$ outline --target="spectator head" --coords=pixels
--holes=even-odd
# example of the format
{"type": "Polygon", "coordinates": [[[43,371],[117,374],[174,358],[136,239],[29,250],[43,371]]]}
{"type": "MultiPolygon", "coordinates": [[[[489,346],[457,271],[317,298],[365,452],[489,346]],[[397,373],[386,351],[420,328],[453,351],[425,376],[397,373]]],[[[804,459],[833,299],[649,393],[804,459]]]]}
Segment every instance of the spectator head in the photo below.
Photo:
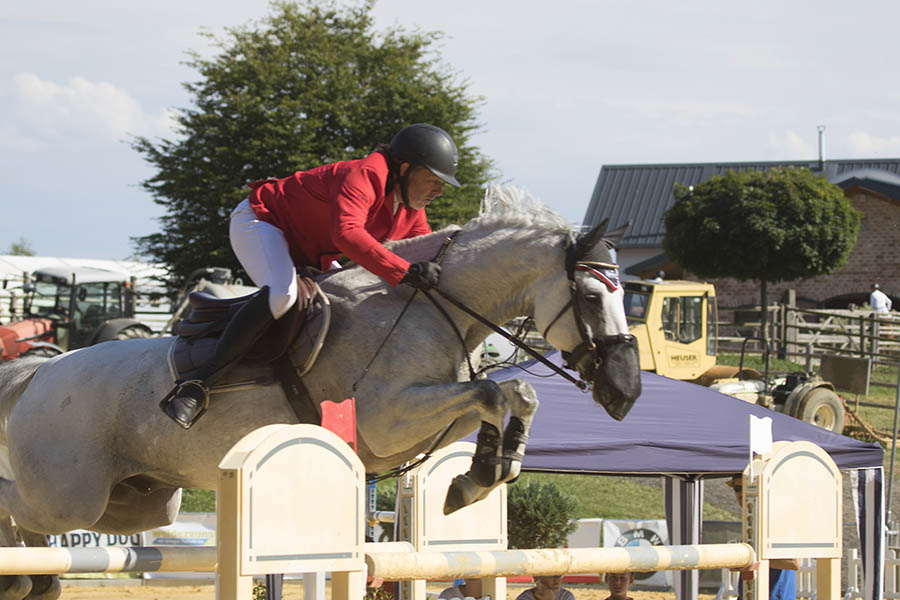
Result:
{"type": "Polygon", "coordinates": [[[554,595],[560,591],[562,575],[555,575],[553,576],[534,576],[535,586],[540,592],[547,591],[551,591],[554,595]]]}
{"type": "Polygon", "coordinates": [[[627,598],[630,586],[634,583],[634,573],[626,572],[628,573],[608,573],[604,574],[604,579],[609,589],[611,598],[618,600],[622,600],[627,598]]]}

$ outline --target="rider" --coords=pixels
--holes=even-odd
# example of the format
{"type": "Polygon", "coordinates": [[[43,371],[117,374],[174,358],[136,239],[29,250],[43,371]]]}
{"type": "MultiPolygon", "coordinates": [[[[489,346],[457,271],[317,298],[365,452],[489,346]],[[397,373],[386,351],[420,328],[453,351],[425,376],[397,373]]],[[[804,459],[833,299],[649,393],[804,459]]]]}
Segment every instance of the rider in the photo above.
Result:
{"type": "Polygon", "coordinates": [[[424,209],[443,192],[443,183],[460,186],[455,177],[458,159],[457,147],[448,133],[431,124],[417,123],[401,129],[387,145],[379,145],[373,153],[363,159],[335,162],[282,178],[251,182],[252,193],[230,213],[230,245],[247,273],[261,290],[236,313],[218,340],[214,359],[196,379],[181,383],[173,399],[165,407],[165,412],[185,429],[189,428],[208,401],[208,378],[246,354],[267,328],[294,304],[298,295],[295,264],[326,270],[335,266],[334,260],[343,255],[395,286],[400,282],[425,291],[438,284],[441,267],[430,260],[412,264],[385,248],[381,242],[431,233],[424,209]]]}

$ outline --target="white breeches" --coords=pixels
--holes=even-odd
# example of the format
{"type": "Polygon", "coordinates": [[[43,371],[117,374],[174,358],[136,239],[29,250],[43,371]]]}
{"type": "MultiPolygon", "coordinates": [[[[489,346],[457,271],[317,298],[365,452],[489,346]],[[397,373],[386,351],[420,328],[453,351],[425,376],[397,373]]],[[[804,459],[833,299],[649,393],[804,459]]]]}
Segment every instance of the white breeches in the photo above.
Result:
{"type": "Polygon", "coordinates": [[[250,206],[249,200],[245,199],[231,212],[229,236],[232,248],[241,264],[257,286],[269,286],[269,307],[275,319],[280,318],[296,301],[298,294],[295,269],[284,233],[280,229],[269,223],[258,219],[250,206]]]}

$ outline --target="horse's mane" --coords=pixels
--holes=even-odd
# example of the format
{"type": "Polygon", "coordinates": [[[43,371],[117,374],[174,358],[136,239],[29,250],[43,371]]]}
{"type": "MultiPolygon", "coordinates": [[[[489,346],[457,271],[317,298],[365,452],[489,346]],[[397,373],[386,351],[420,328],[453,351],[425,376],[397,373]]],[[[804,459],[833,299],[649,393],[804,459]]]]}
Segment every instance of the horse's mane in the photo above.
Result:
{"type": "Polygon", "coordinates": [[[481,215],[471,220],[462,227],[463,231],[475,231],[483,229],[518,228],[533,232],[538,231],[555,234],[568,233],[573,228],[559,214],[531,196],[528,192],[514,186],[491,184],[486,190],[482,206],[487,210],[481,215]]]}
{"type": "Polygon", "coordinates": [[[573,228],[557,212],[549,208],[523,190],[512,186],[492,184],[486,190],[482,206],[486,210],[480,215],[472,219],[462,226],[451,225],[429,235],[390,242],[387,245],[391,250],[407,257],[415,255],[417,260],[433,255],[431,248],[439,246],[450,232],[460,229],[465,233],[492,232],[500,230],[515,230],[524,236],[533,237],[537,234],[560,235],[569,233],[573,228]],[[415,250],[424,250],[425,254],[420,257],[415,250]]]}

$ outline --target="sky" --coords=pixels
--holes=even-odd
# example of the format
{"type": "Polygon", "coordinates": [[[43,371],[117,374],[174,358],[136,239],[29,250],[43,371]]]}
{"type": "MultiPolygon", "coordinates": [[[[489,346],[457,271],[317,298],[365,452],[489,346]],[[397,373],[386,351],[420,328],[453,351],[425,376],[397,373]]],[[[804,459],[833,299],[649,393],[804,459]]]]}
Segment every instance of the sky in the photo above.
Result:
{"type": "MultiPolygon", "coordinates": [[[[716,161],[816,160],[819,150],[817,126],[825,125],[825,158],[900,158],[900,81],[896,68],[900,39],[895,30],[900,16],[900,3],[891,1],[818,1],[697,2],[562,0],[541,4],[519,0],[378,0],[373,9],[377,30],[394,27],[444,34],[437,46],[441,60],[467,82],[470,94],[484,98],[477,117],[483,129],[471,140],[497,165],[498,181],[521,187],[575,224],[581,223],[602,165],[716,161]]],[[[201,33],[223,34],[225,27],[245,25],[272,12],[267,0],[156,0],[147,3],[130,0],[8,0],[0,13],[0,255],[22,240],[38,255],[122,260],[134,255],[133,237],[157,232],[162,211],[138,185],[155,172],[127,142],[132,135],[174,140],[172,110],[192,105],[182,83],[195,80],[198,74],[183,64],[188,50],[212,57],[215,50],[201,33]]]]}

